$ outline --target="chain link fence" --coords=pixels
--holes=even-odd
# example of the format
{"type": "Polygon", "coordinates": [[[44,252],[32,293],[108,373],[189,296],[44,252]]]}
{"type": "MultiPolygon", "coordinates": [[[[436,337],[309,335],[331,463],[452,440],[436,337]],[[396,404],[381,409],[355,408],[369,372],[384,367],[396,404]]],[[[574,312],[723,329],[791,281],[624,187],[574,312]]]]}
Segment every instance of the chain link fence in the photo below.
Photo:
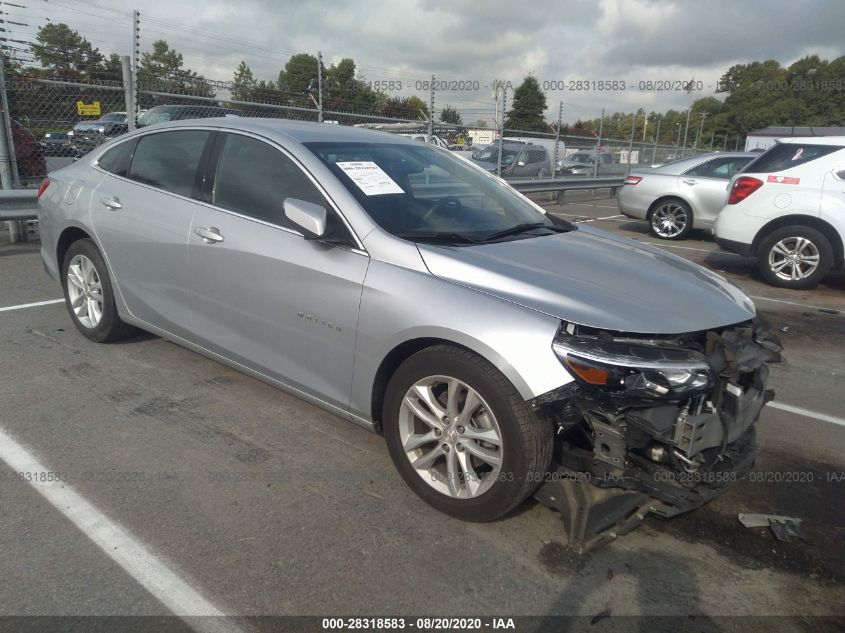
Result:
{"type": "MultiPolygon", "coordinates": [[[[482,128],[437,121],[435,83],[432,78],[428,103],[421,108],[410,99],[386,98],[374,99],[371,92],[340,95],[340,87],[319,80],[304,92],[268,81],[246,87],[227,81],[214,81],[193,75],[164,77],[136,76],[125,57],[121,73],[101,73],[96,80],[83,81],[12,74],[0,82],[3,118],[0,128],[0,180],[3,188],[36,188],[47,174],[75,161],[99,145],[135,128],[170,120],[227,116],[274,118],[364,127],[428,142],[470,158],[506,178],[532,178],[625,176],[630,170],[650,166],[693,155],[693,149],[637,141],[550,133],[503,128],[506,94],[497,103],[496,128],[482,128]]],[[[25,236],[21,226],[9,228],[25,236]]]]}

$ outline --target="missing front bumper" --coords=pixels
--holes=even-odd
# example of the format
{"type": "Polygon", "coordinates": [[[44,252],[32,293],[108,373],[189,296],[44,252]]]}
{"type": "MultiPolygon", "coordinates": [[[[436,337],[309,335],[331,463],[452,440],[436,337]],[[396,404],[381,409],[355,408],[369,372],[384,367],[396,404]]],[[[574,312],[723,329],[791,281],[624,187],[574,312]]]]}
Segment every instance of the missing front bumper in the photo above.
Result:
{"type": "Polygon", "coordinates": [[[574,384],[532,402],[538,413],[552,417],[558,431],[554,465],[534,497],[561,514],[570,547],[580,552],[590,550],[634,529],[650,513],[667,518],[698,508],[723,492],[752,469],[755,455],[755,424],[765,403],[772,399],[773,393],[765,389],[769,362],[778,362],[780,347],[776,339],[759,321],[712,332],[699,333],[698,340],[720,382],[711,392],[680,402],[622,398],[574,384]]]}

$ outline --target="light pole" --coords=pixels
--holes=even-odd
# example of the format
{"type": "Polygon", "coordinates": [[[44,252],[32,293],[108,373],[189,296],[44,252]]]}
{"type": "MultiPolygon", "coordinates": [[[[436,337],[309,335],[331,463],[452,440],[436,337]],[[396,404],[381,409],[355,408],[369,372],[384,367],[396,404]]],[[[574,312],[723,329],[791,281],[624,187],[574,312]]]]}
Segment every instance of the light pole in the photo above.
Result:
{"type": "Polygon", "coordinates": [[[678,123],[676,123],[677,132],[676,147],[675,159],[678,159],[678,155],[680,146],[680,142],[681,124],[679,121],[678,123]]]}
{"type": "Polygon", "coordinates": [[[657,125],[656,129],[654,147],[652,160],[652,164],[656,163],[656,154],[658,147],[660,132],[660,127],[663,116],[657,115],[656,119],[657,121],[657,125]]]}
{"type": "Polygon", "coordinates": [[[709,113],[703,111],[701,114],[701,120],[699,130],[695,140],[694,151],[697,150],[700,139],[703,129],[704,122],[709,113]]]}
{"type": "MultiPolygon", "coordinates": [[[[794,91],[796,95],[796,102],[793,110],[791,135],[795,136],[795,129],[801,105],[801,100],[804,90],[804,81],[802,81],[798,87],[794,91]]],[[[807,77],[814,77],[818,69],[811,68],[806,71],[807,77]]],[[[793,73],[793,77],[802,77],[797,73],[793,73]]]]}

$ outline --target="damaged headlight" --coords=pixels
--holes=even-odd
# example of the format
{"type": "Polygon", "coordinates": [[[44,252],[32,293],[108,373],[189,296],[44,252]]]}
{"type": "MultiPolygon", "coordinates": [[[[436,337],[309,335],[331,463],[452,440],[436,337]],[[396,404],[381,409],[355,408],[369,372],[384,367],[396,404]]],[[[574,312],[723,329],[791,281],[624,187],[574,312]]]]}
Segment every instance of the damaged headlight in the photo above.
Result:
{"type": "Polygon", "coordinates": [[[581,336],[561,328],[553,343],[553,349],[561,361],[580,382],[605,389],[624,397],[633,397],[678,400],[705,393],[712,389],[716,383],[716,375],[701,352],[657,344],[643,344],[615,339],[610,336],[581,336]]]}

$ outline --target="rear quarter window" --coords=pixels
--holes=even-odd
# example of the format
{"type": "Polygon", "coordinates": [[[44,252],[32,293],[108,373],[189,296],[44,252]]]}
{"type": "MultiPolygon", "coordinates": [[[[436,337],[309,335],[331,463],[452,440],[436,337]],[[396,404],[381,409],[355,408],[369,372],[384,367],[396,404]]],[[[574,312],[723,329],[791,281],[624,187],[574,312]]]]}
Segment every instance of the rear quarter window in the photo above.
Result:
{"type": "Polygon", "coordinates": [[[803,144],[794,143],[780,143],[771,148],[747,165],[741,172],[746,173],[774,173],[795,167],[812,161],[842,149],[844,147],[833,145],[803,144]]]}
{"type": "Polygon", "coordinates": [[[135,145],[135,140],[120,143],[107,151],[98,159],[97,166],[106,171],[115,175],[122,176],[126,176],[129,168],[133,149],[135,145]]]}

